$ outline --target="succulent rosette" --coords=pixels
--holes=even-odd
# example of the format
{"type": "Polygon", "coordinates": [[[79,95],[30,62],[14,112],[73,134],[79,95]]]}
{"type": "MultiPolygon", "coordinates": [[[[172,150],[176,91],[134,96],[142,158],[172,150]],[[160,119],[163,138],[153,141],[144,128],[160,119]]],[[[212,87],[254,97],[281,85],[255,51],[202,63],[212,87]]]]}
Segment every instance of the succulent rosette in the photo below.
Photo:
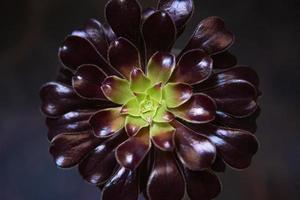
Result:
{"type": "Polygon", "coordinates": [[[63,66],[56,81],[45,84],[41,89],[42,111],[47,116],[46,121],[49,129],[48,137],[51,142],[50,152],[58,167],[67,168],[79,165],[79,172],[86,181],[102,189],[102,200],[119,199],[136,200],[140,194],[151,200],[182,199],[185,195],[192,199],[211,199],[217,196],[222,188],[216,173],[225,171],[225,165],[238,169],[249,167],[252,157],[259,147],[255,135],[255,119],[259,111],[257,101],[260,94],[258,88],[259,82],[257,74],[249,67],[237,65],[236,59],[228,50],[234,40],[233,34],[227,30],[222,19],[210,16],[199,23],[185,48],[177,55],[171,53],[173,44],[185,29],[185,25],[192,15],[194,6],[192,0],[161,0],[156,8],[148,8],[143,10],[137,0],[110,0],[105,7],[106,24],[102,24],[94,19],[89,20],[83,29],[72,32],[65,40],[59,50],[59,57],[63,66]]]}

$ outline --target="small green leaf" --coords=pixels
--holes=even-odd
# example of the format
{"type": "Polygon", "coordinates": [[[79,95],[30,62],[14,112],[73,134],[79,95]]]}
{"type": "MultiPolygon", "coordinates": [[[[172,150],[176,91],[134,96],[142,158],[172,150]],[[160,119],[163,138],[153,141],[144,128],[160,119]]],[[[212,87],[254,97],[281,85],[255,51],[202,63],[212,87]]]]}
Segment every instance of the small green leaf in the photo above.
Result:
{"type": "Polygon", "coordinates": [[[139,103],[136,97],[135,97],[131,99],[122,107],[121,112],[123,114],[128,114],[134,116],[140,116],[139,107],[139,103]]]}
{"type": "Polygon", "coordinates": [[[158,136],[163,133],[168,132],[175,132],[175,128],[173,127],[168,123],[153,123],[150,127],[150,136],[153,137],[158,136]]]}
{"type": "Polygon", "coordinates": [[[147,76],[151,81],[152,84],[155,84],[161,82],[164,84],[168,81],[171,76],[172,72],[174,71],[175,65],[176,64],[175,57],[173,54],[161,52],[157,52],[157,53],[153,55],[150,59],[148,63],[147,70],[147,76]]]}
{"type": "Polygon", "coordinates": [[[134,94],[136,97],[139,103],[143,101],[146,97],[147,95],[143,93],[134,93],[134,94]]]}
{"type": "Polygon", "coordinates": [[[120,104],[125,104],[129,100],[134,97],[134,96],[130,89],[128,80],[122,79],[116,76],[108,76],[103,82],[101,86],[101,89],[106,97],[106,98],[115,103],[120,104]]]}
{"type": "Polygon", "coordinates": [[[146,97],[140,104],[140,111],[141,117],[145,120],[150,124],[151,124],[154,116],[155,116],[158,105],[159,106],[158,102],[152,99],[148,96],[146,96],[146,97]]]}
{"type": "Polygon", "coordinates": [[[172,113],[168,111],[166,105],[164,101],[163,101],[161,105],[160,104],[153,119],[154,122],[162,123],[164,122],[168,122],[172,121],[175,117],[172,113]]]}
{"type": "Polygon", "coordinates": [[[147,94],[152,98],[156,100],[157,102],[161,102],[162,98],[162,83],[160,83],[162,82],[158,83],[153,86],[146,91],[146,95],[147,94]]]}
{"type": "Polygon", "coordinates": [[[154,99],[149,95],[146,95],[144,99],[140,102],[140,114],[143,119],[145,119],[148,123],[152,123],[152,121],[160,105],[160,103],[154,99]]]}
{"type": "Polygon", "coordinates": [[[145,120],[140,117],[127,116],[126,118],[125,125],[125,129],[129,137],[133,136],[137,133],[143,128],[149,126],[149,124],[145,120]]]}
{"type": "Polygon", "coordinates": [[[168,83],[163,89],[163,95],[164,99],[166,102],[167,107],[172,108],[178,107],[186,102],[191,98],[193,94],[192,87],[187,84],[179,83],[168,83]]]}
{"type": "Polygon", "coordinates": [[[151,83],[150,79],[147,78],[141,69],[137,68],[134,68],[131,73],[130,80],[130,89],[134,92],[141,93],[146,91],[146,89],[150,87],[151,83]]]}

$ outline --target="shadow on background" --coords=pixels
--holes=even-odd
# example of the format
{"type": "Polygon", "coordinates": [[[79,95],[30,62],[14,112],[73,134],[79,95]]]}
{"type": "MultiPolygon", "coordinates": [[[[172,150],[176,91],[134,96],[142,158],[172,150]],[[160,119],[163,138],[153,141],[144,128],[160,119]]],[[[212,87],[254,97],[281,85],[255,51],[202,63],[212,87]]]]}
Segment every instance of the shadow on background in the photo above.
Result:
{"type": "MultiPolygon", "coordinates": [[[[76,200],[99,199],[99,193],[97,189],[85,183],[79,176],[76,170],[61,170],[56,168],[48,152],[48,144],[44,120],[39,111],[40,101],[38,95],[39,87],[44,83],[54,78],[58,69],[57,50],[66,35],[73,30],[83,26],[84,22],[91,17],[103,19],[103,7],[106,1],[102,0],[77,1],[73,0],[1,0],[0,63],[1,116],[0,125],[0,200],[59,200],[72,199],[76,200]]],[[[236,43],[232,48],[232,52],[239,58],[239,64],[248,64],[258,71],[261,79],[261,89],[263,93],[263,97],[260,102],[262,109],[262,113],[258,121],[258,128],[257,135],[260,141],[261,147],[253,162],[251,167],[243,172],[236,172],[229,169],[225,175],[221,175],[223,183],[223,191],[217,199],[236,200],[295,200],[300,199],[300,170],[299,101],[300,91],[298,86],[300,70],[299,62],[300,10],[299,1],[295,0],[245,0],[241,1],[235,0],[194,0],[196,4],[195,14],[185,33],[179,40],[176,47],[181,48],[192,32],[195,25],[202,19],[208,16],[217,15],[223,18],[229,27],[236,35],[236,43]]],[[[155,1],[143,0],[144,5],[150,5],[155,1]]]]}

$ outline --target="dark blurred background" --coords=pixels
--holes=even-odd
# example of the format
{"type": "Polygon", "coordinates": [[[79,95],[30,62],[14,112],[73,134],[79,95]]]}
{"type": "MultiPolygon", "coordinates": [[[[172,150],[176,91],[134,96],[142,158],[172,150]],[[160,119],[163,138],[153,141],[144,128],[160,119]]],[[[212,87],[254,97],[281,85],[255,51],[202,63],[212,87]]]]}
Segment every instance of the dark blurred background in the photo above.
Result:
{"type": "MultiPolygon", "coordinates": [[[[0,7],[0,89],[1,93],[0,144],[0,200],[63,200],[67,199],[82,200],[93,200],[100,199],[99,191],[82,180],[75,169],[69,170],[61,170],[56,168],[48,152],[48,144],[43,116],[39,112],[40,101],[38,95],[39,87],[44,83],[54,78],[58,68],[57,50],[66,35],[73,30],[83,26],[86,20],[93,17],[103,20],[103,7],[107,0],[1,0],[0,7]]],[[[195,0],[196,8],[194,16],[185,33],[178,41],[177,48],[182,47],[198,22],[207,16],[216,15],[224,18],[228,26],[236,35],[236,42],[231,51],[238,56],[240,64],[248,64],[258,71],[261,79],[261,89],[263,93],[263,97],[260,101],[262,112],[258,122],[259,127],[257,135],[260,141],[260,150],[254,159],[251,167],[241,173],[229,169],[226,174],[221,176],[223,183],[223,191],[217,199],[224,200],[300,200],[300,166],[299,97],[300,67],[299,63],[300,51],[300,11],[299,0],[195,0]]],[[[143,4],[152,5],[155,1],[143,0],[143,4]]]]}

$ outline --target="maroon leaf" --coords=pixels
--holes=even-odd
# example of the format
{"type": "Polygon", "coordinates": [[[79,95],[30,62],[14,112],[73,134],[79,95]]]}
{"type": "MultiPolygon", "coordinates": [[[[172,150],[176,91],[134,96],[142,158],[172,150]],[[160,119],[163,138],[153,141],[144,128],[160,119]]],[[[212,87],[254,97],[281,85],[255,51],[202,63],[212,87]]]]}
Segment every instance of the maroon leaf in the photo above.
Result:
{"type": "Polygon", "coordinates": [[[179,200],[183,198],[185,189],[185,183],[183,178],[176,163],[174,156],[171,152],[164,152],[156,149],[156,153],[152,171],[149,178],[147,186],[147,192],[149,199],[162,200],[172,199],[173,200],[179,200]]]}
{"type": "Polygon", "coordinates": [[[193,13],[194,7],[193,1],[191,0],[160,0],[158,4],[158,9],[166,11],[171,17],[175,23],[177,28],[177,30],[181,30],[185,25],[191,17],[193,13]]]}
{"type": "Polygon", "coordinates": [[[102,184],[109,179],[116,169],[117,165],[117,162],[115,158],[115,148],[118,144],[122,142],[127,138],[125,133],[126,132],[122,131],[115,137],[111,138],[104,142],[100,145],[95,148],[94,151],[89,154],[79,165],[79,169],[80,173],[84,179],[90,183],[95,184],[97,185],[102,184]]]}
{"type": "Polygon", "coordinates": [[[99,111],[90,118],[89,122],[92,127],[94,131],[94,133],[97,137],[101,137],[105,138],[111,136],[120,130],[124,127],[125,117],[121,115],[120,110],[122,108],[109,108],[111,109],[107,109],[101,110],[99,111]]]}
{"type": "Polygon", "coordinates": [[[90,41],[96,48],[101,55],[102,55],[105,59],[107,55],[108,43],[106,39],[106,37],[104,29],[101,23],[95,19],[90,19],[86,24],[84,29],[83,30],[75,31],[71,34],[77,36],[82,37],[90,41]]]}
{"type": "Polygon", "coordinates": [[[196,29],[187,45],[182,52],[181,55],[186,52],[192,49],[202,49],[206,51],[207,53],[211,54],[215,54],[219,52],[223,51],[230,47],[234,40],[234,36],[231,32],[226,29],[224,22],[221,18],[217,17],[208,17],[200,22],[196,29]]]}
{"type": "Polygon", "coordinates": [[[124,38],[118,38],[118,39],[111,43],[111,44],[108,51],[108,58],[110,63],[114,68],[120,72],[128,79],[130,78],[130,74],[133,68],[137,67],[140,68],[141,66],[140,59],[140,55],[138,49],[128,40],[124,38]]]}
{"type": "Polygon", "coordinates": [[[211,75],[213,62],[211,58],[202,50],[198,49],[194,50],[192,50],[185,53],[179,60],[175,70],[171,79],[171,82],[182,82],[190,84],[197,84],[202,82],[207,79],[211,75]]]}
{"type": "Polygon", "coordinates": [[[84,65],[80,67],[79,67],[75,74],[74,75],[72,81],[74,90],[81,96],[85,98],[94,99],[99,99],[106,100],[106,99],[101,89],[101,84],[104,80],[106,78],[106,74],[100,69],[97,66],[93,65],[84,65]]]}
{"type": "Polygon", "coordinates": [[[88,122],[88,121],[90,117],[96,111],[88,110],[80,110],[76,111],[72,111],[65,114],[58,118],[48,118],[46,119],[46,123],[48,127],[48,138],[50,141],[57,135],[64,133],[80,132],[90,130],[91,128],[88,122]]]}
{"type": "Polygon", "coordinates": [[[250,165],[253,155],[257,152],[258,148],[258,142],[256,137],[252,134],[246,131],[239,129],[234,129],[223,127],[216,126],[211,124],[194,125],[194,130],[199,134],[205,134],[216,146],[222,157],[224,161],[232,167],[239,169],[243,169],[248,167],[250,165]]]}
{"type": "Polygon", "coordinates": [[[211,88],[206,91],[201,91],[212,97],[216,102],[217,106],[217,110],[237,117],[245,117],[249,116],[255,112],[257,108],[256,97],[257,99],[257,93],[255,87],[250,83],[246,81],[242,80],[236,80],[232,80],[221,83],[213,88],[211,88]]]}
{"type": "Polygon", "coordinates": [[[215,146],[211,143],[207,137],[198,134],[189,128],[185,126],[177,121],[178,122],[173,122],[173,126],[176,128],[175,137],[176,151],[179,158],[185,167],[191,170],[199,170],[208,169],[214,161],[216,156],[216,150],[215,146]]]}
{"type": "Polygon", "coordinates": [[[155,9],[151,7],[149,8],[147,8],[143,10],[142,17],[142,25],[144,23],[146,19],[154,13],[156,12],[156,9],[155,9]]]}
{"type": "Polygon", "coordinates": [[[174,127],[173,127],[168,123],[153,123],[150,128],[150,133],[151,139],[154,145],[158,148],[163,151],[173,151],[175,147],[174,139],[175,131],[174,127]]]}
{"type": "Polygon", "coordinates": [[[97,50],[92,43],[88,40],[82,37],[74,36],[76,35],[71,35],[66,38],[62,46],[60,47],[59,52],[59,56],[61,60],[64,65],[72,70],[75,70],[80,66],[84,64],[91,64],[99,66],[104,72],[110,75],[116,75],[120,74],[111,68],[111,67],[97,50]]]}
{"type": "Polygon", "coordinates": [[[138,1],[134,0],[111,0],[107,3],[105,12],[106,18],[108,22],[118,37],[124,37],[128,39],[135,44],[139,43],[140,34],[141,12],[141,7],[138,1]]]}
{"type": "Polygon", "coordinates": [[[221,184],[217,176],[214,174],[208,171],[195,171],[185,170],[185,174],[187,185],[187,193],[190,199],[193,200],[210,200],[215,198],[221,191],[221,184]]]}
{"type": "Polygon", "coordinates": [[[259,79],[257,74],[252,68],[244,66],[236,66],[219,72],[215,73],[208,79],[204,82],[200,84],[195,87],[195,91],[201,91],[206,89],[215,87],[221,84],[231,80],[243,80],[247,81],[252,84],[258,89],[259,83],[259,79]]]}
{"type": "Polygon", "coordinates": [[[251,133],[255,133],[257,128],[256,120],[260,113],[260,110],[258,106],[258,109],[251,115],[247,117],[243,118],[239,118],[233,117],[227,114],[218,111],[216,114],[216,121],[220,124],[224,126],[232,128],[241,129],[251,132],[251,133]]]}
{"type": "Polygon", "coordinates": [[[226,69],[235,66],[237,64],[237,60],[235,56],[228,51],[225,51],[214,55],[212,55],[213,63],[213,69],[226,69]]]}
{"type": "Polygon", "coordinates": [[[120,165],[126,168],[131,170],[135,170],[140,164],[143,160],[149,151],[151,147],[151,145],[149,137],[149,130],[148,128],[144,128],[139,131],[136,136],[132,137],[131,137],[123,143],[118,146],[116,150],[116,158],[120,165]]]}
{"type": "Polygon", "coordinates": [[[226,168],[226,165],[220,155],[217,154],[217,156],[214,163],[213,163],[211,167],[213,171],[214,170],[216,172],[225,172],[226,168]]]}
{"type": "Polygon", "coordinates": [[[160,51],[169,51],[171,48],[175,40],[176,36],[176,27],[173,21],[169,15],[165,12],[161,11],[157,11],[147,18],[143,25],[142,30],[143,35],[146,47],[146,56],[148,60],[155,52],[160,51]]]}
{"type": "Polygon", "coordinates": [[[120,167],[116,172],[112,178],[107,182],[103,189],[102,194],[102,200],[112,200],[116,199],[129,200],[137,200],[138,198],[139,192],[139,188],[138,175],[136,169],[135,171],[131,171],[123,167],[120,167]]]}
{"type": "Polygon", "coordinates": [[[70,111],[78,109],[101,108],[102,106],[102,108],[107,106],[107,104],[100,101],[93,100],[93,101],[89,100],[85,100],[79,97],[70,86],[61,83],[55,82],[49,82],[42,87],[40,91],[40,97],[42,101],[42,105],[41,108],[42,112],[48,116],[53,117],[58,117],[70,111]]]}
{"type": "Polygon", "coordinates": [[[56,81],[60,82],[64,84],[72,86],[70,85],[72,85],[72,81],[73,73],[70,69],[63,67],[59,67],[59,70],[58,75],[56,79],[56,81]]]}
{"type": "Polygon", "coordinates": [[[106,39],[109,45],[112,41],[113,41],[117,39],[117,37],[113,30],[112,30],[110,25],[106,24],[104,24],[103,27],[105,33],[106,39]]]}
{"type": "Polygon", "coordinates": [[[76,165],[91,151],[102,141],[101,139],[97,138],[93,135],[91,131],[85,131],[87,132],[76,133],[62,134],[55,137],[51,142],[50,152],[53,157],[55,162],[57,166],[64,168],[67,168],[72,167],[76,165]]]}
{"type": "Polygon", "coordinates": [[[206,123],[214,120],[215,118],[216,106],[214,100],[207,96],[208,95],[200,94],[196,94],[188,101],[182,105],[176,108],[169,108],[169,111],[173,113],[176,116],[186,121],[193,123],[206,123]]]}

